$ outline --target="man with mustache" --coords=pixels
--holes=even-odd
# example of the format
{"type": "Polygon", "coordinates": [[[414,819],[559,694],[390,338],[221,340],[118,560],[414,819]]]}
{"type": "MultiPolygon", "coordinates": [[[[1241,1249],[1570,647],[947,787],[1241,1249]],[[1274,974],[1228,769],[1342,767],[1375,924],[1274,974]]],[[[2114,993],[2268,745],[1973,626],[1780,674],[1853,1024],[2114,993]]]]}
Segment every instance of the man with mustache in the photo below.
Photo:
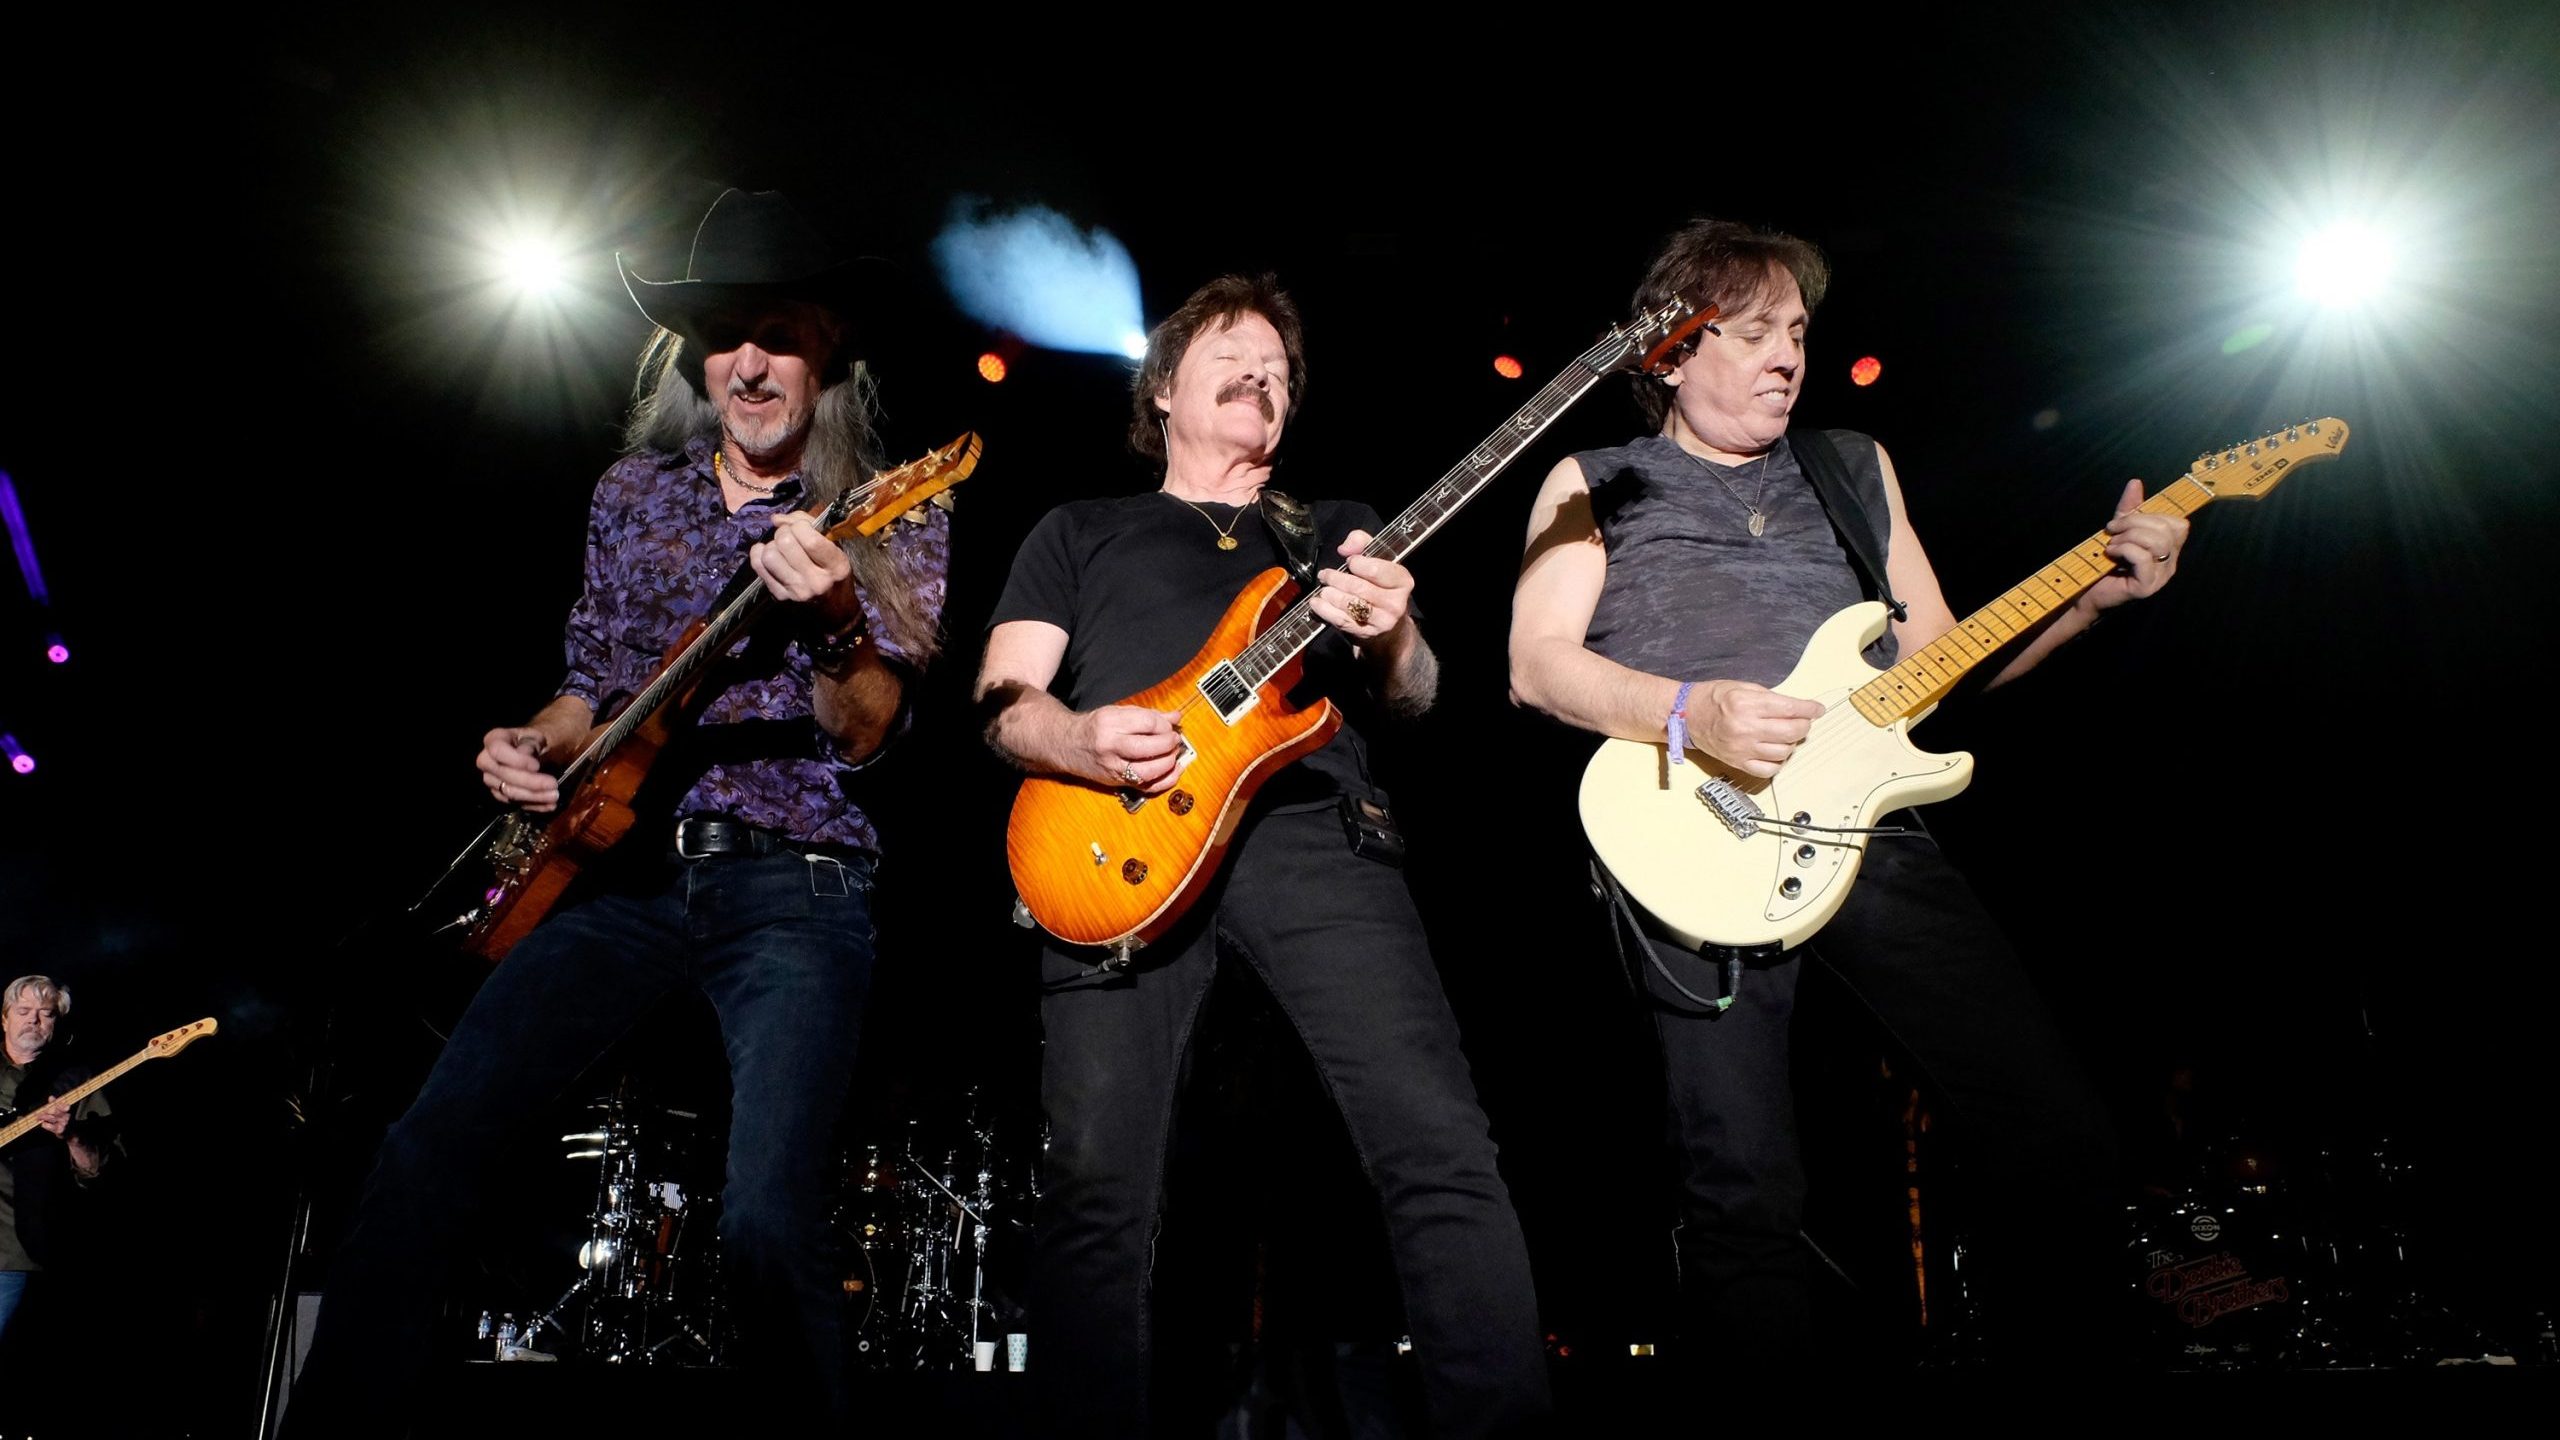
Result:
{"type": "MultiPolygon", "coordinates": [[[[1752,777],[1778,775],[1825,706],[1776,691],[1823,620],[1872,595],[1907,607],[1866,658],[1882,667],[1956,627],[1882,446],[1854,432],[1788,432],[1804,373],[1807,328],[1830,272],[1810,243],[1730,222],[1698,220],[1659,248],[1635,301],[1641,312],[1683,295],[1720,307],[1722,319],[1666,377],[1637,382],[1653,435],[1558,463],[1533,507],[1510,644],[1514,698],[1581,729],[1694,751],[1752,777]],[[1847,506],[1817,491],[1814,468],[1836,469],[1847,506]]],[[[1805,1176],[1797,1149],[1789,1066],[1796,986],[1806,957],[1838,975],[1884,1022],[1971,1146],[1984,1192],[2005,1196],[1988,1250],[2009,1357],[2084,1362],[2100,1356],[2113,1282],[2114,1143],[2104,1110],[1994,921],[1912,816],[1913,834],[1874,838],[1846,906],[1809,942],[1783,954],[1710,958],[1645,930],[1631,908],[1614,916],[1662,1046],[1680,1191],[1676,1237],[1688,1337],[1706,1365],[1767,1375],[1811,1364],[1813,1254],[1802,1234],[1805,1176]]],[[[1982,672],[1994,687],[2024,674],[2114,606],[2155,593],[2173,574],[2188,522],[2140,512],[2137,481],[2119,496],[2105,552],[2121,566],[1982,672]]]]}
{"type": "Polygon", "coordinates": [[[666,994],[697,987],[716,1008],[730,1064],[734,1115],[719,1234],[729,1302],[748,1363],[770,1373],[765,1398],[781,1412],[850,1420],[839,1287],[826,1262],[824,1168],[850,1080],[873,964],[872,889],[880,838],[851,787],[900,726],[907,686],[936,650],[948,555],[948,523],[939,508],[916,509],[877,538],[838,545],[810,515],[877,468],[865,356],[875,352],[866,297],[814,229],[782,195],[728,190],[703,218],[683,280],[623,279],[641,311],[659,327],[644,354],[623,456],[596,487],[586,545],[585,589],[567,620],[566,673],[556,697],[529,721],[487,731],[476,767],[493,801],[542,814],[561,803],[558,771],[657,671],[664,654],[744,566],[781,602],[706,675],[696,715],[652,768],[630,836],[500,963],[461,1020],[411,1110],[393,1127],[331,1272],[309,1370],[287,1413],[298,1435],[399,1434],[426,1356],[436,1274],[487,1191],[486,1163],[520,1124],[537,1121],[580,1073],[666,994]]]}
{"type": "MultiPolygon", "coordinates": [[[[1322,693],[1346,708],[1346,724],[1327,745],[1275,774],[1247,809],[1218,880],[1175,928],[1118,970],[1097,967],[1106,954],[1051,944],[1042,955],[1043,1099],[1053,1133],[1044,1168],[1034,1288],[1047,1433],[1132,1437],[1174,1425],[1169,1408],[1150,1405],[1155,1237],[1179,1088],[1202,1002],[1222,961],[1248,965],[1296,1028],[1377,1191],[1435,1435],[1510,1433],[1544,1411],[1546,1381],[1526,1251],[1420,922],[1394,858],[1355,852],[1345,822],[1387,824],[1365,734],[1386,713],[1419,713],[1433,702],[1438,666],[1413,617],[1411,572],[1360,553],[1380,519],[1362,503],[1319,501],[1310,508],[1325,568],[1311,607],[1331,628],[1310,648],[1299,703],[1322,693]]],[[[1282,557],[1257,507],[1306,382],[1298,311],[1271,277],[1226,276],[1203,287],[1154,330],[1133,385],[1132,447],[1164,467],[1160,489],[1053,509],[1024,541],[991,622],[978,692],[991,708],[990,743],[1019,767],[1160,795],[1175,787],[1179,740],[1173,714],[1112,703],[1165,679],[1192,657],[1236,594],[1282,557]]]]}

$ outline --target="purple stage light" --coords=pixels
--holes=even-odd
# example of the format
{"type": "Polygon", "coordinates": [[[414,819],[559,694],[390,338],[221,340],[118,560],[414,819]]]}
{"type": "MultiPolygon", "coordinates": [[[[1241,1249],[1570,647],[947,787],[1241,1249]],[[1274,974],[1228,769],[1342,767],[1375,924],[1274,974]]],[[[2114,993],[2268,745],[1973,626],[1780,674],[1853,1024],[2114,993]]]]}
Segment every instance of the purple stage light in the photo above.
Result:
{"type": "Polygon", "coordinates": [[[67,645],[59,635],[49,637],[45,653],[48,660],[57,665],[67,663],[70,655],[67,645]]]}
{"type": "Polygon", "coordinates": [[[30,534],[10,476],[4,471],[0,471],[0,523],[4,523],[9,531],[16,557],[30,595],[41,605],[50,604],[30,534]]]}
{"type": "Polygon", "coordinates": [[[14,772],[23,775],[32,773],[36,766],[35,758],[27,753],[13,735],[0,734],[0,753],[5,753],[14,772]]]}

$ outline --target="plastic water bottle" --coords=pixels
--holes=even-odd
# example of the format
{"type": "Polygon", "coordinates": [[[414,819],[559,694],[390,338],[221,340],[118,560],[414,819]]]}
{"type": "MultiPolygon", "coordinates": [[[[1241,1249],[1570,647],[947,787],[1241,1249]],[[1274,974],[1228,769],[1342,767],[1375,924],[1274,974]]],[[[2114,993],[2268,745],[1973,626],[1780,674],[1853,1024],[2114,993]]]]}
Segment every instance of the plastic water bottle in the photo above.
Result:
{"type": "Polygon", "coordinates": [[[507,1352],[515,1348],[518,1334],[515,1317],[509,1313],[502,1316],[497,1332],[497,1358],[502,1360],[507,1358],[507,1352]]]}
{"type": "Polygon", "coordinates": [[[484,1309],[477,1323],[475,1334],[475,1338],[481,1340],[489,1340],[493,1334],[493,1321],[491,1312],[484,1309]]]}

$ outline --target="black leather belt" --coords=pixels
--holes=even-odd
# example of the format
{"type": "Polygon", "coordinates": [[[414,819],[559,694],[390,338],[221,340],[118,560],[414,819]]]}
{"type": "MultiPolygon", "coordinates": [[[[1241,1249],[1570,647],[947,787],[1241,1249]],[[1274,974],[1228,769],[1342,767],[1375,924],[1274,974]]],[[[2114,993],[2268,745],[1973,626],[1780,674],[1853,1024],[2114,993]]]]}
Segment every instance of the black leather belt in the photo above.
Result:
{"type": "Polygon", "coordinates": [[[680,818],[673,829],[671,851],[678,860],[695,861],[717,857],[760,857],[782,852],[847,859],[863,853],[856,847],[827,842],[804,841],[724,815],[696,814],[680,818]]]}

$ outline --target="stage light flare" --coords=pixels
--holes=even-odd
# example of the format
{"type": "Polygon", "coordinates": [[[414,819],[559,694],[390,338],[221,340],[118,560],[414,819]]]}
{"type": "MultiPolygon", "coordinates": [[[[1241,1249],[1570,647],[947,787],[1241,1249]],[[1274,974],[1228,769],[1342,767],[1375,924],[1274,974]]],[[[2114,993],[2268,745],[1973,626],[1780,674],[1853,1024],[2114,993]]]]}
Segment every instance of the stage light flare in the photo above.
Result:
{"type": "Polygon", "coordinates": [[[1008,367],[1003,357],[993,352],[987,352],[978,357],[975,367],[978,374],[988,383],[1000,383],[1007,377],[1008,367]]]}
{"type": "Polygon", "coordinates": [[[2317,232],[2303,241],[2296,258],[2296,285],[2302,295],[2332,309],[2357,305],[2379,293],[2390,281],[2397,260],[2396,247],[2388,235],[2359,222],[2340,222],[2317,232]]]}
{"type": "Polygon", "coordinates": [[[1123,244],[1107,230],[1082,227],[1057,210],[1035,204],[1000,213],[984,196],[955,199],[951,216],[931,245],[934,264],[959,309],[983,324],[1045,348],[1143,359],[1145,327],[1137,269],[1123,244]]]}
{"type": "Polygon", "coordinates": [[[1860,358],[1850,368],[1850,377],[1853,384],[1862,387],[1872,385],[1880,376],[1882,367],[1879,359],[1871,354],[1860,358]]]}
{"type": "Polygon", "coordinates": [[[497,276],[521,295],[538,298],[549,296],[561,287],[567,276],[567,263],[558,246],[546,240],[525,236],[516,236],[500,243],[496,253],[497,276]]]}
{"type": "Polygon", "coordinates": [[[20,744],[14,735],[0,733],[0,753],[7,756],[11,768],[16,774],[24,775],[32,773],[36,767],[36,761],[20,744]]]}
{"type": "Polygon", "coordinates": [[[48,637],[45,653],[48,662],[59,665],[67,663],[71,656],[66,643],[59,635],[48,637]]]}
{"type": "Polygon", "coordinates": [[[1522,363],[1514,356],[1507,354],[1496,355],[1493,364],[1493,368],[1496,374],[1507,380],[1516,380],[1522,377],[1525,372],[1522,363]]]}

